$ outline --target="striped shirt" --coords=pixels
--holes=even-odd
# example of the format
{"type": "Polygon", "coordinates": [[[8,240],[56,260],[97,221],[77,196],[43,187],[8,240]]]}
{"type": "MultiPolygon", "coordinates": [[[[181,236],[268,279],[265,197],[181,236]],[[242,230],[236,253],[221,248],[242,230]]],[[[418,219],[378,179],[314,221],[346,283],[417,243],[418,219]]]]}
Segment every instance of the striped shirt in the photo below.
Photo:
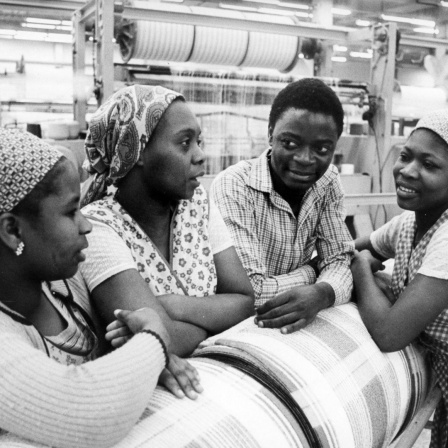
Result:
{"type": "Polygon", "coordinates": [[[320,274],[317,282],[324,281],[331,285],[335,293],[335,304],[338,305],[349,301],[353,283],[349,265],[355,248],[345,223],[345,209],[343,203],[343,193],[336,168],[331,166],[319,180],[305,193],[299,215],[296,219],[290,206],[273,188],[268,161],[269,149],[259,157],[255,159],[242,161],[228,168],[217,176],[211,187],[211,194],[231,232],[239,256],[251,281],[255,294],[255,305],[259,306],[279,294],[299,285],[308,285],[316,282],[315,271],[308,264],[315,249],[319,257],[319,268],[320,274]]]}

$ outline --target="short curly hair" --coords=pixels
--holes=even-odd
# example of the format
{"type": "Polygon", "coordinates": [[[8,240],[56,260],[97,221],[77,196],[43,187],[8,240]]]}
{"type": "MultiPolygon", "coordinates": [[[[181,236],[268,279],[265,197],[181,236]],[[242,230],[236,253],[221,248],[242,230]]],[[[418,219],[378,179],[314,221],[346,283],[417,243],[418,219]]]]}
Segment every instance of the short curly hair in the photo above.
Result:
{"type": "Polygon", "coordinates": [[[298,109],[304,109],[316,113],[320,113],[331,116],[334,120],[337,127],[338,137],[342,134],[343,129],[344,113],[341,102],[334,91],[326,84],[322,80],[315,78],[304,78],[290,83],[277,94],[272,105],[269,117],[269,130],[273,129],[277,121],[285,111],[291,108],[298,109]]]}

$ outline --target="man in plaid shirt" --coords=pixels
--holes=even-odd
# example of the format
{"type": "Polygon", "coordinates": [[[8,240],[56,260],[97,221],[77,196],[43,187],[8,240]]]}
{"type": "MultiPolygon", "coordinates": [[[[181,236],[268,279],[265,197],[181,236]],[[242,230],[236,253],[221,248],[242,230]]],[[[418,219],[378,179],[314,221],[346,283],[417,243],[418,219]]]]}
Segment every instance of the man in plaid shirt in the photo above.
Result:
{"type": "Polygon", "coordinates": [[[308,325],[321,309],[350,301],[353,281],[349,266],[355,247],[344,221],[345,215],[342,190],[337,170],[331,163],[338,139],[342,133],[344,113],[340,101],[332,89],[318,79],[306,78],[289,84],[275,98],[269,116],[269,148],[256,159],[242,161],[219,174],[212,184],[211,194],[231,232],[235,245],[255,292],[256,322],[260,327],[280,328],[282,333],[293,332],[308,325]],[[318,256],[317,265],[311,258],[315,249],[318,256]]]}

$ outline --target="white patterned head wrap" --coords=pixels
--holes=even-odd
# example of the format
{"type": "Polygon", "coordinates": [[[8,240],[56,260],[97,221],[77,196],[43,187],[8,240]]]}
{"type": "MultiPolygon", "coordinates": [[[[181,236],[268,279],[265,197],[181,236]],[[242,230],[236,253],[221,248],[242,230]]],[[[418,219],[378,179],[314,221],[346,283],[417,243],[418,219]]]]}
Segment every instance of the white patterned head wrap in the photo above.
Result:
{"type": "Polygon", "coordinates": [[[86,138],[85,147],[87,159],[84,163],[84,168],[93,176],[89,180],[90,184],[82,200],[82,206],[101,198],[105,193],[108,185],[114,184],[117,180],[122,178],[134,167],[164,112],[172,102],[179,97],[183,98],[181,94],[159,86],[148,86],[134,85],[121,89],[113,95],[93,114],[89,126],[89,132],[86,138]]]}
{"type": "Polygon", "coordinates": [[[434,132],[448,144],[448,109],[434,111],[429,113],[419,120],[416,126],[412,132],[418,129],[428,129],[434,132]]]}
{"type": "Polygon", "coordinates": [[[62,156],[57,150],[37,137],[27,132],[15,130],[0,129],[0,213],[11,211],[20,201],[26,197],[53,167],[62,156]]]}

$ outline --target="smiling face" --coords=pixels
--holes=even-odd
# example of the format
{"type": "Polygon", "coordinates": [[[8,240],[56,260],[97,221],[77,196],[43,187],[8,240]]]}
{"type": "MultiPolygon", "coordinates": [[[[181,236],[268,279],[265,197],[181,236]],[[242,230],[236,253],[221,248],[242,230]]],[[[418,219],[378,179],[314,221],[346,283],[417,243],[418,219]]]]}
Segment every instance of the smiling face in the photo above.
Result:
{"type": "Polygon", "coordinates": [[[71,162],[65,160],[63,173],[54,181],[54,193],[43,198],[40,202],[38,216],[34,219],[22,217],[22,235],[25,246],[24,255],[32,276],[41,280],[54,280],[68,278],[75,274],[79,263],[85,260],[85,256],[81,251],[88,246],[86,234],[90,232],[92,227],[90,223],[82,214],[79,209],[80,191],[80,183],[77,171],[71,162]]]}
{"type": "Polygon", "coordinates": [[[271,166],[285,187],[292,191],[304,192],[308,189],[325,173],[331,162],[338,138],[337,125],[331,116],[320,113],[316,113],[303,109],[289,108],[277,120],[273,129],[269,129],[269,141],[272,148],[271,166]]]}
{"type": "Polygon", "coordinates": [[[448,146],[443,140],[430,130],[420,128],[413,132],[401,152],[393,170],[396,186],[398,204],[402,209],[415,211],[417,215],[421,214],[432,216],[436,219],[448,208],[448,146]]]}
{"type": "Polygon", "coordinates": [[[171,201],[191,198],[199,184],[198,177],[204,175],[204,163],[205,157],[202,147],[201,130],[195,116],[184,101],[174,101],[164,113],[143,153],[142,158],[145,181],[148,188],[149,194],[157,198],[163,198],[171,201]]]}

